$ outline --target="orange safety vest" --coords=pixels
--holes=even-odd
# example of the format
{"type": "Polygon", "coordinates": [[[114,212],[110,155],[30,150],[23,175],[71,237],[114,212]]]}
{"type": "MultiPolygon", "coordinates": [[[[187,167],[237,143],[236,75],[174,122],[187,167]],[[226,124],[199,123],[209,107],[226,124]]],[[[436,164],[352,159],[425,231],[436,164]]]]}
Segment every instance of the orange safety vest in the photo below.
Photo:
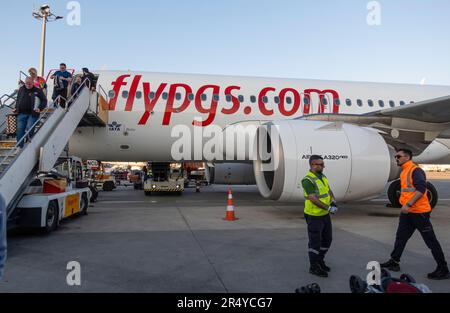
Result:
{"type": "MultiPolygon", "coordinates": [[[[399,201],[402,206],[409,202],[413,197],[417,189],[414,187],[412,173],[418,166],[411,161],[409,161],[402,165],[402,171],[400,175],[401,189],[401,193],[399,201]]],[[[431,206],[430,206],[428,197],[426,191],[422,197],[417,200],[409,209],[409,213],[426,213],[431,211],[431,206]]]]}

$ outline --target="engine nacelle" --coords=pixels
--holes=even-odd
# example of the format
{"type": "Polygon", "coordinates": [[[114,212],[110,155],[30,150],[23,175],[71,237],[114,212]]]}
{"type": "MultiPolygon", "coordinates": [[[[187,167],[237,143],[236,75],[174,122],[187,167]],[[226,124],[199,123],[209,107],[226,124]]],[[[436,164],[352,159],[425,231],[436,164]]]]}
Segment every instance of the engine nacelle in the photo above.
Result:
{"type": "Polygon", "coordinates": [[[398,177],[399,169],[393,158],[394,149],[388,146],[380,134],[373,129],[348,124],[329,122],[298,120],[275,121],[259,127],[256,143],[258,152],[254,164],[255,177],[260,193],[266,198],[284,201],[293,201],[304,200],[303,191],[301,181],[309,169],[309,157],[313,154],[324,156],[325,166],[324,173],[328,177],[333,192],[339,201],[360,200],[374,197],[380,194],[384,189],[387,182],[398,177]],[[261,151],[269,151],[266,159],[261,151]]]}
{"type": "Polygon", "coordinates": [[[208,174],[210,183],[215,184],[240,185],[256,185],[253,168],[253,163],[218,163],[213,167],[207,167],[208,174]]]}

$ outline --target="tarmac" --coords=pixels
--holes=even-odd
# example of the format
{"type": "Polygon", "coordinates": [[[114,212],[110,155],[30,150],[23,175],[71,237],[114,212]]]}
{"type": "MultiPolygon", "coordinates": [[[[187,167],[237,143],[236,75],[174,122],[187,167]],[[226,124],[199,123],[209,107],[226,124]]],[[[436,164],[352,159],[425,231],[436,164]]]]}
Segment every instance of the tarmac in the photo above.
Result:
{"type": "MultiPolygon", "coordinates": [[[[195,188],[187,189],[182,196],[172,195],[160,195],[144,196],[144,191],[122,186],[111,192],[100,192],[98,201],[89,208],[89,214],[64,221],[56,232],[47,235],[26,231],[14,231],[9,233],[8,261],[4,280],[0,282],[0,292],[173,292],[177,293],[218,292],[292,293],[298,287],[315,282],[319,284],[323,292],[350,292],[348,281],[351,274],[367,277],[366,265],[370,261],[384,261],[388,259],[393,246],[398,219],[399,209],[388,208],[385,194],[371,201],[340,204],[339,212],[333,218],[334,240],[326,262],[333,269],[328,278],[319,278],[308,274],[307,235],[302,203],[283,203],[262,199],[255,186],[232,186],[236,214],[239,220],[232,222],[224,221],[227,199],[227,186],[203,186],[200,193],[195,193],[195,188]],[[78,261],[81,269],[81,286],[69,286],[65,280],[69,272],[66,268],[69,261],[78,261]]],[[[413,275],[418,282],[425,283],[435,292],[450,292],[450,280],[430,281],[425,274],[435,269],[435,262],[417,231],[409,242],[402,259],[402,271],[413,275]]],[[[439,192],[440,200],[433,213],[432,220],[435,230],[447,257],[450,257],[450,175],[436,175],[432,180],[439,192]]]]}

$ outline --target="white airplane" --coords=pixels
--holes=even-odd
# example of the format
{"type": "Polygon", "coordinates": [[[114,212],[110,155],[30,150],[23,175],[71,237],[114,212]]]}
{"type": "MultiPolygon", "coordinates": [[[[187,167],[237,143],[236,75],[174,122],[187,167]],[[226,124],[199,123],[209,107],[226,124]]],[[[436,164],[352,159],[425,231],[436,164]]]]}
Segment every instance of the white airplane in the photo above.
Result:
{"type": "MultiPolygon", "coordinates": [[[[212,181],[216,183],[248,184],[256,182],[259,190],[264,197],[275,200],[296,201],[303,199],[303,193],[297,185],[309,168],[308,159],[310,154],[319,154],[325,157],[326,165],[325,173],[331,182],[333,190],[339,201],[368,199],[379,195],[389,181],[394,181],[398,178],[399,170],[392,158],[396,148],[405,147],[414,151],[416,163],[450,164],[450,86],[440,86],[292,79],[138,72],[98,71],[97,91],[105,98],[103,108],[108,116],[107,128],[79,127],[69,142],[70,153],[88,159],[115,161],[174,161],[170,150],[177,139],[171,133],[176,125],[184,125],[193,131],[207,128],[214,125],[225,129],[231,125],[272,125],[280,139],[280,145],[272,149],[271,156],[280,159],[278,167],[271,170],[261,170],[262,160],[219,161],[192,154],[191,158],[215,164],[211,169],[212,181]]],[[[392,202],[399,187],[398,183],[391,185],[388,195],[392,202]]],[[[435,201],[438,195],[430,183],[430,196],[435,201]]],[[[269,145],[273,138],[269,137],[263,145],[269,145]]],[[[201,140],[202,148],[208,139],[201,140]]],[[[265,132],[267,128],[260,128],[258,132],[265,132]]]]}

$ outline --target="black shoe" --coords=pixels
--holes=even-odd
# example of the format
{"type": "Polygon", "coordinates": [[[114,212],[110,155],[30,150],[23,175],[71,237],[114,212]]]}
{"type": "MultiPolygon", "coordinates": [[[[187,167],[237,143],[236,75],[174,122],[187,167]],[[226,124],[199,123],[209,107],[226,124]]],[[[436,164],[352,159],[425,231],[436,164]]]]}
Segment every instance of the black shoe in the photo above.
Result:
{"type": "Polygon", "coordinates": [[[313,264],[315,265],[311,265],[309,272],[314,275],[321,277],[328,277],[328,273],[324,270],[322,268],[319,264],[313,264]]]}
{"type": "Polygon", "coordinates": [[[392,259],[389,260],[389,261],[380,264],[381,268],[386,268],[391,271],[395,272],[399,272],[400,271],[400,267],[399,263],[392,259]]]}
{"type": "Polygon", "coordinates": [[[427,276],[429,279],[436,280],[441,280],[448,279],[450,278],[450,274],[449,270],[447,266],[438,266],[436,270],[433,272],[428,274],[427,276]]]}
{"type": "Polygon", "coordinates": [[[326,265],[324,260],[320,261],[319,264],[320,266],[324,271],[329,272],[331,271],[330,267],[329,267],[326,265]]]}

